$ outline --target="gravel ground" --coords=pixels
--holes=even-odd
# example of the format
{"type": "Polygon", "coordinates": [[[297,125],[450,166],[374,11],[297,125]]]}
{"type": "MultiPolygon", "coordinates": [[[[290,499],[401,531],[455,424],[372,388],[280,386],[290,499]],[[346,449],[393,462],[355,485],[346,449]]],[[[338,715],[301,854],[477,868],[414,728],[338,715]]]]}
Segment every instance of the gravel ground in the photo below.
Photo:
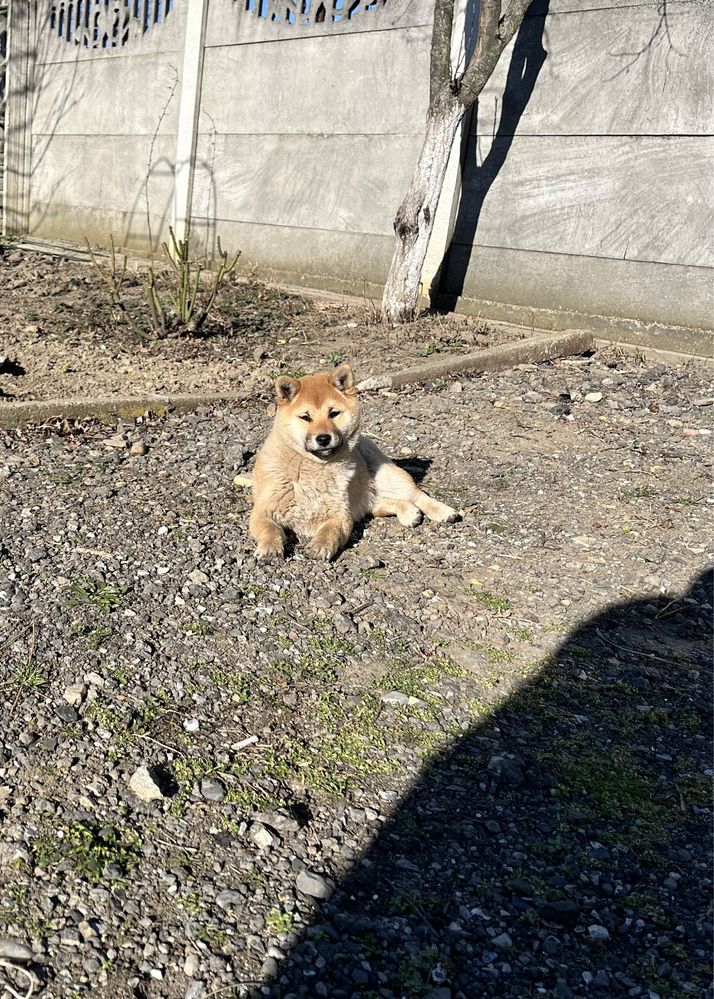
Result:
{"type": "Polygon", "coordinates": [[[392,519],[367,522],[333,566],[317,565],[296,552],[280,566],[255,563],[244,498],[231,484],[266,435],[268,395],[238,408],[109,427],[76,422],[0,435],[0,678],[5,706],[0,748],[0,974],[22,994],[29,972],[41,999],[206,999],[210,996],[472,999],[476,997],[698,997],[710,994],[711,658],[711,506],[708,498],[713,388],[704,369],[635,362],[611,352],[367,398],[364,426],[437,496],[464,510],[461,523],[404,529],[392,519]]]}

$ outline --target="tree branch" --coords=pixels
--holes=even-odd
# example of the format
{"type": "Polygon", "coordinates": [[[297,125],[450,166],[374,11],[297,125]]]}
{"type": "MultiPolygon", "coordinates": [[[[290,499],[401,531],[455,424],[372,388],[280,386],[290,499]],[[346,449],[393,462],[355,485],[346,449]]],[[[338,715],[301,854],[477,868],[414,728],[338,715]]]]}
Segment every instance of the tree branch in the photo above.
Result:
{"type": "Polygon", "coordinates": [[[502,53],[521,25],[526,12],[533,0],[511,0],[505,15],[500,15],[501,0],[482,0],[477,44],[476,49],[459,83],[457,97],[461,104],[467,109],[473,105],[491,76],[502,53]]]}
{"type": "Polygon", "coordinates": [[[451,81],[451,42],[455,0],[435,0],[434,20],[431,49],[430,68],[430,106],[434,106],[440,95],[451,81]]]}

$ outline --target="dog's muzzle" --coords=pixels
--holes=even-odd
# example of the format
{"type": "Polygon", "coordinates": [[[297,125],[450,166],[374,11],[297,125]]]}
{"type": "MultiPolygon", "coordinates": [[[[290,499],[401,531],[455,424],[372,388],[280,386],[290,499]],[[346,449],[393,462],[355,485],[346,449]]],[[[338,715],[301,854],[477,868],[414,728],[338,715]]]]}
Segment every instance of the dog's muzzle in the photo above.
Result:
{"type": "Polygon", "coordinates": [[[305,444],[305,449],[310,453],[322,459],[327,459],[339,449],[343,443],[342,438],[338,435],[323,434],[307,440],[305,444]]]}

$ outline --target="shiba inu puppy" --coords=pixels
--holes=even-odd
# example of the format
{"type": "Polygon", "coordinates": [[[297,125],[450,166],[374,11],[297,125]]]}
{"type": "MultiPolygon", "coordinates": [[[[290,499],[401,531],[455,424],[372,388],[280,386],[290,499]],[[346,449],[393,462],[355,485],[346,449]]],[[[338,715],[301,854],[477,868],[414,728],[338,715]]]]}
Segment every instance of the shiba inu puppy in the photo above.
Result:
{"type": "Polygon", "coordinates": [[[332,560],[348,541],[354,524],[368,516],[396,516],[405,527],[419,524],[423,514],[436,522],[453,522],[459,516],[454,509],[428,496],[407,473],[392,462],[370,438],[360,435],[360,408],[353,374],[348,364],[340,364],[336,369],[301,378],[279,377],[275,383],[277,411],[271,432],[257,455],[253,483],[253,508],[250,519],[250,531],[257,544],[256,556],[260,558],[283,557],[288,529],[306,544],[307,553],[316,558],[332,560]]]}

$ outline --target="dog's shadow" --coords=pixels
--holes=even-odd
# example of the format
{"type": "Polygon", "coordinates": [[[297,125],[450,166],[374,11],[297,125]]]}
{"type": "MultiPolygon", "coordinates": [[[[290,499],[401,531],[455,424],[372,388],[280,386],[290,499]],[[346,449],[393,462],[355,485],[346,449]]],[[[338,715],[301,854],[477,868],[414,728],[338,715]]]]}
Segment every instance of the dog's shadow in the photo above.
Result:
{"type": "Polygon", "coordinates": [[[432,464],[432,459],[412,457],[403,459],[392,459],[395,465],[408,473],[418,485],[423,481],[432,464]]]}

